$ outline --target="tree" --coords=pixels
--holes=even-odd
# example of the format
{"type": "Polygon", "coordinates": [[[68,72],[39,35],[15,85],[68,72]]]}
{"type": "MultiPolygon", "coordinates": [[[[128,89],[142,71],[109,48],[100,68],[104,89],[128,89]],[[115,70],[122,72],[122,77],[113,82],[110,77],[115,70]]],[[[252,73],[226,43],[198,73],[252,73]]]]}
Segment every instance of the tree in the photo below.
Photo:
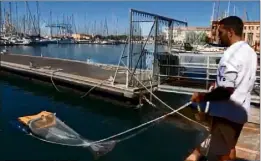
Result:
{"type": "Polygon", "coordinates": [[[190,31],[186,33],[185,40],[187,43],[194,44],[196,40],[197,36],[196,32],[192,31],[190,31]]]}
{"type": "Polygon", "coordinates": [[[203,44],[202,43],[204,44],[207,43],[206,40],[207,36],[206,32],[201,32],[199,33],[198,34],[198,38],[199,38],[197,43],[199,44],[203,44]]]}
{"type": "Polygon", "coordinates": [[[206,33],[207,32],[201,32],[197,33],[193,31],[191,31],[187,33],[185,39],[186,42],[192,44],[204,44],[208,42],[208,37],[206,33]]]}

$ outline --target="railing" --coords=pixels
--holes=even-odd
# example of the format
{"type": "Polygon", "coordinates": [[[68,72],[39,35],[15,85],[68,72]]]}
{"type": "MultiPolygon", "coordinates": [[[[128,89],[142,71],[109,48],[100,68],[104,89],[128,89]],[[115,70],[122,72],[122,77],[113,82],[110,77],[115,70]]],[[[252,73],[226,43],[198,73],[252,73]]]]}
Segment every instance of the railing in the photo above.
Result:
{"type": "MultiPolygon", "coordinates": [[[[218,63],[221,58],[222,54],[189,54],[183,53],[181,54],[171,54],[173,55],[168,54],[158,56],[160,71],[158,75],[159,79],[159,85],[165,84],[169,85],[173,87],[177,87],[186,89],[191,88],[195,89],[208,90],[210,83],[214,82],[216,78],[217,72],[218,63]]],[[[252,94],[259,97],[260,83],[260,67],[258,64],[257,74],[256,72],[257,78],[255,83],[255,87],[252,94]]],[[[259,60],[259,55],[258,58],[259,60]]]]}

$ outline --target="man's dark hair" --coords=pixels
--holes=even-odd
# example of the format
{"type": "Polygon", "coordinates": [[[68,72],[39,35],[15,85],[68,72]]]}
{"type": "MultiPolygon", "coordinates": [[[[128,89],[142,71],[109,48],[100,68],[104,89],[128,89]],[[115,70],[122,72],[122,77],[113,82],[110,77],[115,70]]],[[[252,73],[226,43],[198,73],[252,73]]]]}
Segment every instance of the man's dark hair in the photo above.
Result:
{"type": "Polygon", "coordinates": [[[221,24],[225,26],[223,27],[227,29],[232,29],[235,33],[238,36],[242,36],[243,32],[243,28],[244,26],[243,22],[239,17],[235,16],[231,16],[227,17],[219,21],[220,26],[221,24]]]}

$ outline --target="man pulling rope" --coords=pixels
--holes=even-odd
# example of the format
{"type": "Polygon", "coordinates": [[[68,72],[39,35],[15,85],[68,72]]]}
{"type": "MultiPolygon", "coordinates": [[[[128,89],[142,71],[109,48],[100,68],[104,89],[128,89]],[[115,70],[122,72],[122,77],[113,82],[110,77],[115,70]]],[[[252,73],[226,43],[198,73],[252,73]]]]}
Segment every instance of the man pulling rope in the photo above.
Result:
{"type": "MultiPolygon", "coordinates": [[[[211,137],[208,160],[212,160],[227,161],[236,159],[236,152],[235,148],[239,136],[244,125],[247,121],[247,114],[250,108],[251,94],[252,89],[253,89],[256,77],[257,63],[257,55],[253,49],[248,44],[242,40],[243,28],[243,22],[239,17],[233,16],[222,19],[219,23],[219,37],[222,44],[228,46],[221,59],[218,66],[216,82],[216,88],[208,93],[194,93],[191,99],[192,101],[197,103],[206,102],[209,108],[205,108],[205,112],[212,116],[211,137]],[[215,157],[210,159],[210,156],[214,156],[215,157]]],[[[196,148],[193,152],[186,160],[197,161],[201,155],[199,148],[196,148]]]]}

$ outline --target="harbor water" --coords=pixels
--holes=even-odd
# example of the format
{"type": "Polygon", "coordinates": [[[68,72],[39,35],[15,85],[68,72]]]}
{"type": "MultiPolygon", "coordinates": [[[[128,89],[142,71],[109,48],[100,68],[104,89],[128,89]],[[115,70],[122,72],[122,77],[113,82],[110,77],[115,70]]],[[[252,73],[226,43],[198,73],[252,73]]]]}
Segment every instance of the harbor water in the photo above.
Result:
{"type": "MultiPolygon", "coordinates": [[[[92,140],[98,140],[123,131],[159,116],[159,112],[151,107],[146,107],[139,109],[132,109],[119,106],[109,102],[104,102],[93,97],[80,98],[77,94],[69,91],[57,92],[53,86],[30,81],[9,75],[1,75],[0,84],[1,101],[0,112],[0,152],[1,150],[0,160],[78,160],[82,161],[95,160],[88,149],[79,147],[71,147],[51,144],[43,142],[21,132],[12,126],[11,122],[21,116],[36,114],[44,110],[56,113],[59,118],[85,138],[92,140]]],[[[159,161],[161,160],[182,161],[192,148],[198,143],[198,139],[202,136],[202,132],[193,127],[177,121],[162,121],[136,136],[117,144],[114,150],[98,160],[117,161],[159,161]]],[[[117,64],[120,55],[123,48],[123,45],[115,46],[82,45],[48,45],[48,47],[30,47],[20,46],[7,48],[9,52],[17,54],[23,54],[39,56],[41,55],[52,57],[78,60],[85,61],[89,58],[94,62],[100,63],[117,64]]],[[[177,100],[174,109],[183,104],[188,100],[183,96],[173,94],[165,97],[173,97],[172,100],[177,100]]]]}

